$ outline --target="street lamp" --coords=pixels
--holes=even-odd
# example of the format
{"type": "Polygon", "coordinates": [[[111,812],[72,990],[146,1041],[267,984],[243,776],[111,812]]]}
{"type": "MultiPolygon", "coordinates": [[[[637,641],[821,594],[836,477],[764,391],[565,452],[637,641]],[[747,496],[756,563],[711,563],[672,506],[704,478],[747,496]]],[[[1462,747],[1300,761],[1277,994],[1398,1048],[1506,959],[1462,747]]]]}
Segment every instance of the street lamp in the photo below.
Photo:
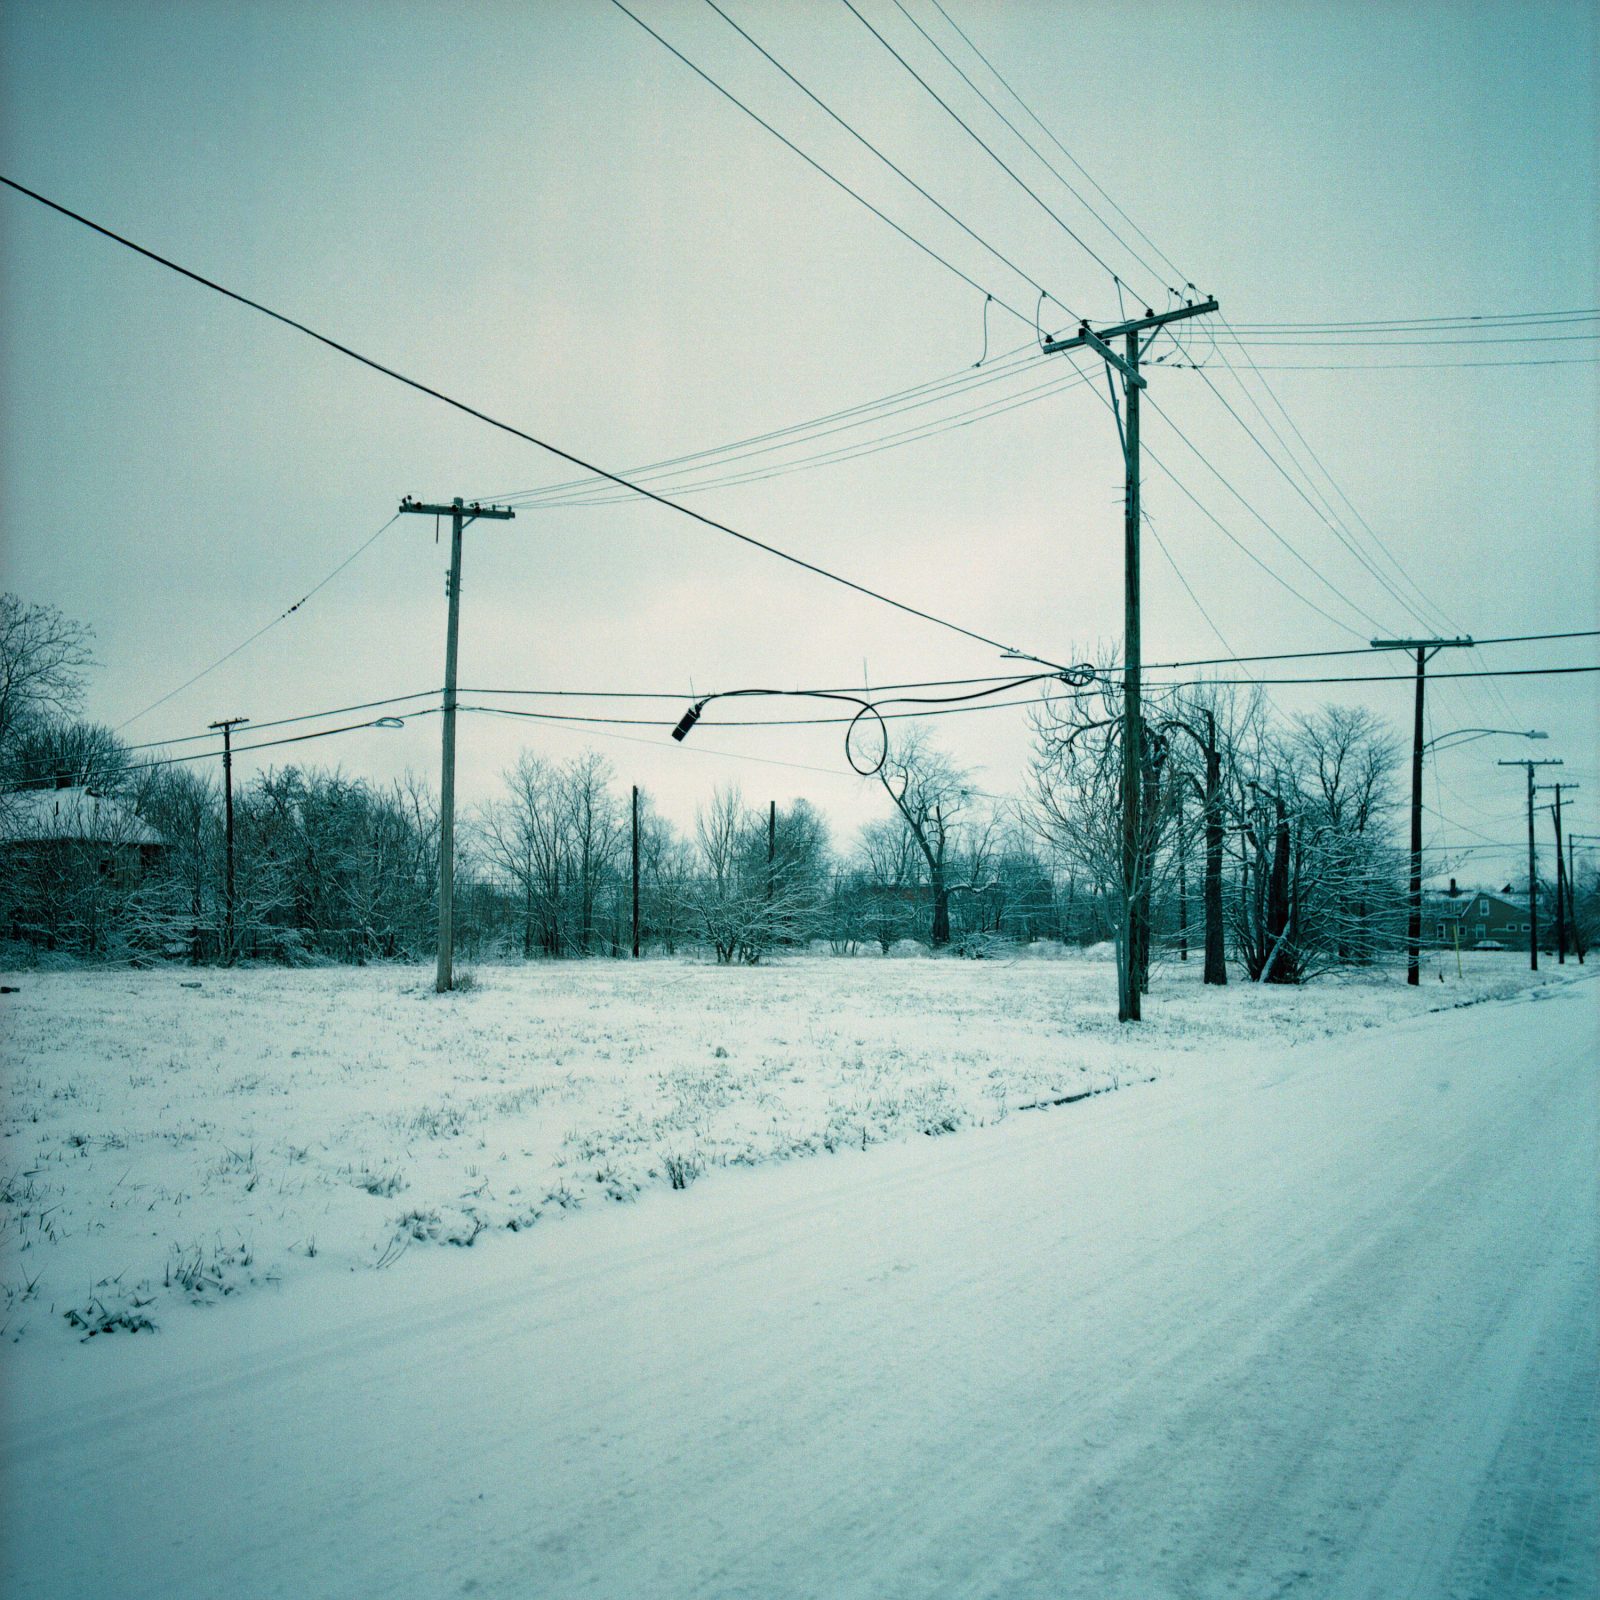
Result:
{"type": "Polygon", "coordinates": [[[1544,730],[1514,730],[1499,728],[1473,728],[1451,730],[1427,741],[1422,748],[1428,750],[1438,746],[1454,749],[1455,745],[1446,745],[1445,741],[1454,740],[1461,745],[1485,736],[1500,735],[1541,741],[1550,737],[1544,730]]]}

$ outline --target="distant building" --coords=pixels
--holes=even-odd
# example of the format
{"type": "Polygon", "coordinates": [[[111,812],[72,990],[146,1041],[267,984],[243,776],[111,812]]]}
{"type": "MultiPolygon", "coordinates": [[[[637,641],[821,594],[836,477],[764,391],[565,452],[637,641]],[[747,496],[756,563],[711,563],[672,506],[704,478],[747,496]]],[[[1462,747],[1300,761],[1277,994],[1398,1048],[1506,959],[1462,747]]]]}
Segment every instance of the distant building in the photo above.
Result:
{"type": "Polygon", "coordinates": [[[55,947],[99,944],[107,895],[133,888],[166,850],[165,840],[126,803],[84,787],[64,784],[57,788],[20,790],[0,794],[0,925],[15,939],[25,939],[55,947]]]}
{"type": "Polygon", "coordinates": [[[1435,897],[1424,906],[1423,933],[1437,945],[1470,950],[1486,942],[1510,948],[1526,948],[1530,931],[1530,912],[1526,900],[1484,890],[1459,891],[1452,879],[1450,893],[1435,897]]]}

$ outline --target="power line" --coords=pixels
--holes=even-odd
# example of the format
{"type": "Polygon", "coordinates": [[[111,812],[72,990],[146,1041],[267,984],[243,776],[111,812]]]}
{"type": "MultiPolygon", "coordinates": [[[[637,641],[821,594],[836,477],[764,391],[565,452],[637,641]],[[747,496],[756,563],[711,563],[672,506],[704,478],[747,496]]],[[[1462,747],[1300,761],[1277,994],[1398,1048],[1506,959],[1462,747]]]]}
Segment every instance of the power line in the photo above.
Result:
{"type": "MultiPolygon", "coordinates": [[[[178,695],[231,659],[301,608],[318,592],[340,574],[385,533],[397,519],[397,513],[360,545],[326,576],[304,595],[276,617],[225,654],[190,678],[117,725],[114,733],[121,730],[178,695]]],[[[0,178],[5,183],[11,180],[0,178]]]]}
{"type": "MultiPolygon", "coordinates": [[[[651,462],[625,470],[628,478],[642,481],[652,475],[738,452],[756,454],[753,447],[795,435],[824,436],[815,429],[856,416],[859,427],[918,408],[926,395],[929,402],[1012,376],[1040,360],[1036,345],[1031,341],[1002,354],[984,366],[982,377],[975,377],[973,366],[895,392],[796,423],[709,448],[651,462]],[[1023,361],[1014,359],[1025,352],[1023,361]]],[[[523,504],[538,503],[549,497],[591,488],[599,481],[587,476],[522,490],[478,496],[479,500],[523,504]]]]}
{"type": "Polygon", "coordinates": [[[833,173],[734,95],[619,0],[611,0],[614,5],[718,93],[760,125],[830,182],[854,199],[909,242],[979,292],[987,295],[1024,324],[1032,325],[1032,319],[989,290],[909,231],[833,173]]]}
{"type": "MultiPolygon", "coordinates": [[[[441,693],[437,688],[423,691],[334,708],[312,713],[306,713],[265,721],[251,721],[252,732],[365,710],[391,706],[441,693]]],[[[155,740],[121,747],[130,752],[146,749],[167,748],[175,745],[215,739],[216,733],[208,732],[155,740]]]]}
{"type": "MultiPolygon", "coordinates": [[[[1212,684],[1227,685],[1278,686],[1375,683],[1406,684],[1409,680],[1404,674],[1358,675],[1249,679],[1234,680],[1217,678],[1154,685],[1158,688],[1200,687],[1212,684]]],[[[1600,664],[1586,665],[1571,666],[1467,670],[1429,674],[1429,681],[1459,679],[1499,679],[1516,677],[1576,675],[1600,672],[1600,664]]]]}
{"type": "MultiPolygon", "coordinates": [[[[839,465],[919,442],[996,417],[1081,385],[1087,380],[1081,373],[1067,379],[1053,379],[1011,395],[934,421],[779,464],[680,483],[673,487],[674,495],[688,495],[726,487],[747,485],[818,468],[839,465]]],[[[608,506],[628,502],[628,495],[605,492],[525,505],[520,508],[538,510],[608,506]]]]}
{"type": "MultiPolygon", "coordinates": [[[[1253,355],[1241,345],[1242,354],[1271,401],[1307,452],[1336,496],[1349,510],[1374,547],[1395,571],[1428,612],[1443,623],[1447,631],[1458,633],[1464,631],[1423,589],[1385,540],[1381,538],[1318,454],[1269,381],[1260,373],[1253,355]]],[[[1249,396],[1249,390],[1224,351],[1219,351],[1240,389],[1249,396]]],[[[1319,496],[1336,521],[1342,522],[1335,507],[1319,490],[1319,496]]],[[[1497,684],[1491,686],[1492,693],[1509,713],[1510,708],[1497,684]]],[[[1238,335],[1223,317],[1223,327],[1237,343],[1238,335]]],[[[1271,426],[1271,420],[1250,395],[1259,415],[1271,426]]],[[[1287,451],[1287,444],[1274,426],[1272,430],[1287,451]]],[[[1309,484],[1313,479],[1297,461],[1309,484]]],[[[1352,528],[1349,534],[1353,540],[1356,534],[1352,528]]]]}
{"type": "MultiPolygon", "coordinates": [[[[236,756],[254,751],[277,748],[382,726],[392,726],[392,722],[381,717],[353,724],[242,746],[233,746],[232,754],[236,756]]],[[[209,750],[153,759],[115,768],[116,776],[200,761],[217,759],[218,751],[209,750]]],[[[441,708],[429,707],[407,712],[408,718],[438,714],[441,708]]],[[[35,781],[41,785],[55,785],[54,777],[35,781]]]]}
{"type": "Polygon", "coordinates": [[[962,39],[1006,92],[1051,141],[1061,153],[1085,178],[1173,272],[1182,284],[1188,284],[1187,276],[1139,225],[1116,202],[1037,116],[964,30],[955,22],[940,0],[931,0],[946,22],[962,39]]]}
{"type": "Polygon", "coordinates": [[[1403,338],[1285,337],[1277,335],[1258,334],[1239,341],[1260,348],[1282,348],[1339,349],[1373,347],[1414,347],[1433,348],[1453,346],[1477,347],[1506,344],[1539,344],[1557,342],[1593,342],[1600,338],[1600,333],[1542,334],[1533,335],[1456,338],[1403,338]]]}
{"type": "Polygon", "coordinates": [[[1159,288],[1167,288],[1162,275],[1102,217],[1092,204],[1081,194],[1017,127],[932,36],[900,0],[895,0],[896,7],[923,38],[1017,139],[1051,174],[1150,276],[1159,288]]]}
{"type": "MultiPolygon", "coordinates": [[[[1357,549],[1350,536],[1340,527],[1338,519],[1330,516],[1332,509],[1323,496],[1325,509],[1320,509],[1301,485],[1265,444],[1206,374],[1202,373],[1202,381],[1267,459],[1337,541],[1404,611],[1421,620],[1420,615],[1385,576],[1379,572],[1366,555],[1357,549]]],[[[1308,483],[1312,481],[1295,457],[1269,417],[1257,405],[1257,410],[1282,448],[1308,483]]],[[[1170,420],[1155,401],[1150,403],[1170,426],[1170,420]]],[[[1363,611],[1363,615],[1374,621],[1370,614],[1363,611]]]]}
{"type": "MultiPolygon", "coordinates": [[[[1407,682],[1407,678],[1381,674],[1353,674],[1253,679],[1193,678],[1148,685],[1155,692],[1221,686],[1281,687],[1407,682]]],[[[671,727],[670,721],[649,717],[612,717],[584,713],[517,711],[507,707],[463,706],[459,709],[531,720],[607,726],[671,727]]],[[[941,698],[927,711],[883,712],[885,720],[1026,707],[1061,697],[1035,694],[1022,699],[981,704],[951,704],[941,698]]],[[[1600,664],[1568,667],[1486,669],[1429,675],[1441,679],[1568,675],[1600,672],[1600,664]]],[[[850,716],[722,720],[710,725],[728,728],[815,726],[837,725],[855,720],[850,716]]],[[[802,689],[764,692],[791,696],[853,694],[865,699],[881,690],[848,688],[843,691],[802,689]]],[[[995,694],[1036,681],[1054,681],[1055,673],[1036,678],[1000,680],[985,693],[995,694]]],[[[627,697],[699,701],[721,697],[649,692],[627,697]]],[[[576,692],[560,691],[476,689],[462,692],[539,695],[576,692]]],[[[952,684],[974,680],[941,680],[952,684]]],[[[884,700],[877,704],[907,703],[884,700]]]]}
{"type": "MultiPolygon", "coordinates": [[[[1341,621],[1285,578],[1247,546],[1211,511],[1158,455],[1145,441],[1143,448],[1148,459],[1164,473],[1167,477],[1233,545],[1277,584],[1340,630],[1357,638],[1362,636],[1361,631],[1341,621]]],[[[1237,491],[1233,490],[1234,494],[1268,529],[1282,543],[1304,564],[1309,565],[1265,519],[1249,505],[1237,491]]],[[[1212,466],[1212,471],[1221,479],[1220,471],[1212,466]]],[[[1200,455],[1198,449],[1190,444],[1196,455],[1200,455]]],[[[1224,481],[1231,491],[1232,486],[1224,481]]]]}
{"type": "MultiPolygon", "coordinates": [[[[921,87],[1016,184],[1076,243],[1111,277],[1116,278],[1115,270],[1021,178],[971,127],[862,14],[850,0],[840,1],[921,87]]],[[[1079,321],[1083,320],[1079,313],[1062,301],[1056,301],[1079,321]]]]}
{"type": "Polygon", "coordinates": [[[365,355],[289,317],[174,262],[0,174],[1,183],[150,260],[301,333],[368,368],[512,436],[524,440],[590,474],[600,477],[725,535],[888,606],[1005,653],[1010,646],[881,593],[705,515],[624,478],[365,355]]]}
{"type": "MultiPolygon", "coordinates": [[[[1490,368],[1543,367],[1562,365],[1600,365],[1600,357],[1555,357],[1546,358],[1474,361],[1455,361],[1357,362],[1314,364],[1288,363],[1251,363],[1259,371],[1324,372],[1351,371],[1427,371],[1472,370],[1490,368]]],[[[1205,371],[1205,365],[1201,363],[1167,361],[1163,364],[1167,370],[1205,371]]]]}
{"type": "Polygon", "coordinates": [[[1451,324],[1469,327],[1512,326],[1543,322],[1574,322],[1600,319],[1600,308],[1577,308],[1573,309],[1514,313],[1460,314],[1383,319],[1307,322],[1296,321],[1239,323],[1234,326],[1242,332],[1304,331],[1358,329],[1409,331],[1414,328],[1451,324]]]}
{"type": "Polygon", "coordinates": [[[936,198],[826,103],[723,10],[716,0],[705,0],[711,9],[755,49],[777,70],[836,123],[998,260],[1019,276],[1042,296],[1049,294],[1040,283],[936,198]]]}

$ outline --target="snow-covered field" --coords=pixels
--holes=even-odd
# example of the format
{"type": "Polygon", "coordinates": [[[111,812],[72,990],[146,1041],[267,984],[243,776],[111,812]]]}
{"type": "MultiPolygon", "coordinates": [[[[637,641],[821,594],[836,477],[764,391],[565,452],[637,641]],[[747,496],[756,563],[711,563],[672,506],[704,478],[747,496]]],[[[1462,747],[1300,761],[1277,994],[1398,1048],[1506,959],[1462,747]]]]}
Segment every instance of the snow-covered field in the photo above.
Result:
{"type": "Polygon", "coordinates": [[[1411,992],[1392,978],[1298,991],[1202,990],[1196,973],[1167,969],[1140,1030],[1116,1027],[1104,965],[799,960],[756,971],[662,963],[485,969],[472,992],[439,998],[416,971],[22,974],[7,998],[4,1263],[15,1319],[1,1351],[0,1589],[9,1596],[927,1597],[1506,1597],[1600,1594],[1600,1407],[1596,1350],[1600,988],[1574,967],[1540,974],[1491,956],[1411,992]],[[158,1327],[85,1336],[62,1312],[116,1304],[158,1327]]]}
{"type": "Polygon", "coordinates": [[[548,1225],[569,1212],[693,1183],[707,1172],[953,1131],[1000,1121],[1019,1108],[1209,1065],[1219,1049],[1265,1043],[1271,1048],[1522,988],[1531,976],[1519,958],[1489,955],[1409,992],[1395,973],[1306,991],[1200,986],[1198,963],[1170,965],[1138,1031],[1116,1026],[1109,964],[1080,959],[993,962],[804,958],[752,970],[686,962],[542,964],[481,969],[470,992],[439,997],[422,968],[32,973],[8,978],[0,1136],[0,1329],[8,1340],[151,1331],[197,1305],[306,1273],[394,1267],[417,1247],[470,1246],[485,1232],[548,1225]]]}

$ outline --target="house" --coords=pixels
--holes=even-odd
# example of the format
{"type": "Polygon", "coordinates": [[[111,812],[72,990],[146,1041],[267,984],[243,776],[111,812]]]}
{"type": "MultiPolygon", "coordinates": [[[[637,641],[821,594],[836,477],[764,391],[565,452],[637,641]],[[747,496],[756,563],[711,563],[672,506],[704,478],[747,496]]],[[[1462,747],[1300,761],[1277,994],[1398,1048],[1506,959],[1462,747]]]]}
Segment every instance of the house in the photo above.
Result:
{"type": "Polygon", "coordinates": [[[1507,891],[1496,893],[1485,890],[1461,891],[1452,879],[1449,895],[1435,898],[1424,907],[1423,935],[1441,946],[1471,949],[1486,941],[1512,949],[1526,949],[1530,931],[1530,914],[1526,900],[1508,896],[1507,891]]]}
{"type": "Polygon", "coordinates": [[[163,838],[126,803],[86,787],[63,783],[54,788],[18,790],[0,794],[0,925],[13,939],[29,939],[55,948],[59,944],[97,943],[107,900],[137,885],[167,847],[163,838]]]}

